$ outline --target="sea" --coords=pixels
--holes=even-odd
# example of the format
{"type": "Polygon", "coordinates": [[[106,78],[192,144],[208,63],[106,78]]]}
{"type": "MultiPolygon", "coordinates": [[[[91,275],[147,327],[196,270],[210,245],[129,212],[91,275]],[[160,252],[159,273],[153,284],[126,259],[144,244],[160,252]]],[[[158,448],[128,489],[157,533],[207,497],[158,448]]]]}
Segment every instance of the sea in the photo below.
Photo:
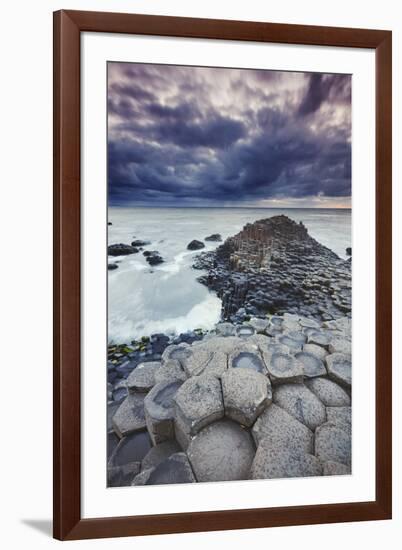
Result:
{"type": "Polygon", "coordinates": [[[302,221],[312,237],[335,252],[340,258],[346,258],[346,248],[351,246],[351,209],[281,209],[259,208],[179,208],[118,207],[110,206],[108,212],[108,219],[113,224],[108,226],[108,244],[124,243],[129,245],[135,238],[151,242],[143,250],[157,250],[164,259],[164,263],[150,267],[142,253],[108,259],[118,263],[118,269],[108,271],[108,343],[128,343],[143,336],[149,336],[154,333],[179,334],[199,328],[209,330],[220,320],[221,300],[197,280],[201,272],[192,268],[194,257],[201,252],[187,250],[188,243],[194,239],[206,242],[203,251],[214,250],[220,243],[203,241],[212,233],[220,233],[223,240],[239,232],[245,224],[277,215],[283,214],[297,222],[302,221]]]}

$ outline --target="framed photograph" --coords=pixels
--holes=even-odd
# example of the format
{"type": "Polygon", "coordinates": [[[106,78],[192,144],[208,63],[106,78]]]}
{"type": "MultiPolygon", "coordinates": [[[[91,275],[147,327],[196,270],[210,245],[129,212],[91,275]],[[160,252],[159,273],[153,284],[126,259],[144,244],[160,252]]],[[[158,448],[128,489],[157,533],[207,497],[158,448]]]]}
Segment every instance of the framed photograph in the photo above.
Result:
{"type": "Polygon", "coordinates": [[[392,38],[388,31],[61,10],[54,15],[54,536],[60,540],[386,519],[391,518],[391,64],[392,38]]]}

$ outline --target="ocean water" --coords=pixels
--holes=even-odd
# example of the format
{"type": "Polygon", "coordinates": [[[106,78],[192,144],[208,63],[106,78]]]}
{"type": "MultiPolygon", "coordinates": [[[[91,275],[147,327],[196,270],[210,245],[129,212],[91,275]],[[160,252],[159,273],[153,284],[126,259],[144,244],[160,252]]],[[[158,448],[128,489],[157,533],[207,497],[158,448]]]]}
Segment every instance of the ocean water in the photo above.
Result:
{"type": "MultiPolygon", "coordinates": [[[[150,267],[141,253],[109,259],[118,262],[119,268],[108,272],[108,343],[122,343],[158,332],[176,334],[197,328],[210,329],[220,319],[220,298],[196,281],[202,272],[192,269],[193,258],[201,251],[187,251],[187,244],[194,239],[202,240],[211,233],[221,233],[223,240],[237,233],[247,223],[283,213],[297,222],[302,221],[312,236],[321,243],[331,249],[341,257],[346,258],[345,249],[351,245],[351,210],[329,209],[272,209],[250,208],[139,208],[109,207],[108,240],[109,244],[122,243],[130,244],[134,238],[152,242],[144,250],[157,250],[166,261],[158,266],[150,267]]],[[[203,251],[214,250],[220,243],[205,242],[203,251]]]]}

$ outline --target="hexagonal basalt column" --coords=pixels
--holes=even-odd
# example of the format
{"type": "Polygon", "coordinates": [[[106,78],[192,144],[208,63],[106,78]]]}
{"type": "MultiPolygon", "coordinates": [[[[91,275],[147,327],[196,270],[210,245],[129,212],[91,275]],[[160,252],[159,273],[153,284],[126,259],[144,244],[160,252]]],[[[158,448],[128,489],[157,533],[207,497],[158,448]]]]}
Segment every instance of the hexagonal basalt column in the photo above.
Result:
{"type": "Polygon", "coordinates": [[[252,425],[257,417],[272,401],[272,394],[270,380],[264,375],[251,369],[233,368],[226,371],[222,377],[222,388],[225,412],[226,416],[248,427],[252,425]]]}
{"type": "Polygon", "coordinates": [[[137,391],[142,392],[148,392],[155,384],[155,373],[161,366],[161,362],[150,362],[146,363],[140,363],[130,374],[127,379],[126,383],[129,390],[131,392],[137,391]]]}
{"type": "Polygon", "coordinates": [[[112,424],[115,431],[120,437],[126,436],[136,431],[144,429],[146,425],[144,410],[144,394],[136,394],[129,394],[125,399],[117,410],[112,419],[112,424]]]}
{"type": "Polygon", "coordinates": [[[184,450],[189,443],[191,438],[201,429],[212,422],[218,420],[224,416],[224,410],[221,387],[220,381],[213,375],[202,375],[188,379],[181,387],[175,396],[175,430],[176,438],[184,450]]]}
{"type": "Polygon", "coordinates": [[[314,355],[310,353],[304,351],[295,354],[295,358],[303,365],[303,373],[305,378],[312,378],[320,376],[324,376],[328,373],[321,359],[314,355]]]}
{"type": "Polygon", "coordinates": [[[268,372],[272,382],[275,383],[279,383],[294,382],[299,383],[303,381],[303,367],[302,363],[290,355],[281,353],[274,353],[268,358],[267,365],[268,372]]]}
{"type": "Polygon", "coordinates": [[[351,377],[351,363],[350,356],[340,353],[334,353],[327,356],[325,360],[327,365],[328,373],[329,377],[335,381],[345,386],[350,387],[352,382],[351,377]]]}
{"type": "Polygon", "coordinates": [[[259,353],[254,352],[250,351],[241,351],[241,350],[233,353],[229,356],[228,367],[234,369],[238,368],[245,369],[250,369],[257,372],[262,373],[266,373],[267,371],[264,363],[259,353]]]}
{"type": "Polygon", "coordinates": [[[255,446],[249,432],[236,423],[226,419],[214,423],[201,430],[192,440],[188,448],[187,452],[193,471],[198,482],[241,480],[249,479],[249,472],[255,453],[255,446]]]}
{"type": "Polygon", "coordinates": [[[174,413],[174,404],[173,399],[183,382],[178,380],[173,381],[157,383],[147,395],[144,402],[146,423],[150,436],[154,445],[170,439],[174,439],[174,425],[173,421],[174,413]]]}
{"type": "Polygon", "coordinates": [[[309,428],[314,431],[316,427],[322,424],[326,421],[326,411],[322,402],[303,384],[287,384],[279,386],[275,389],[273,399],[274,403],[280,406],[300,422],[309,428]]]}

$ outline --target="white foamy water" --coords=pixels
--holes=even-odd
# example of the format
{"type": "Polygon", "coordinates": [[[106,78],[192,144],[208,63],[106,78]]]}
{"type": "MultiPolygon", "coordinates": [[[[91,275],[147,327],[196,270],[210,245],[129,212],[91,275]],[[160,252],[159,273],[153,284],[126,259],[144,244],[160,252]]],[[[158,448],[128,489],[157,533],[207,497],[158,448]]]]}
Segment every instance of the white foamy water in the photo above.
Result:
{"type": "MultiPolygon", "coordinates": [[[[223,240],[241,230],[244,224],[283,213],[297,222],[302,221],[314,238],[345,259],[345,248],[351,246],[351,211],[330,209],[269,209],[247,208],[133,208],[109,207],[109,220],[113,224],[107,228],[109,244],[121,243],[130,244],[134,238],[152,242],[144,250],[157,250],[166,262],[150,268],[142,253],[110,259],[119,263],[118,269],[108,272],[108,335],[110,343],[120,343],[158,332],[179,333],[197,328],[210,329],[219,320],[221,303],[219,299],[204,286],[196,281],[202,272],[192,269],[193,258],[201,251],[187,251],[187,244],[194,239],[201,240],[213,233],[221,233],[223,240]]],[[[205,242],[204,251],[215,249],[220,243],[205,242]]]]}

